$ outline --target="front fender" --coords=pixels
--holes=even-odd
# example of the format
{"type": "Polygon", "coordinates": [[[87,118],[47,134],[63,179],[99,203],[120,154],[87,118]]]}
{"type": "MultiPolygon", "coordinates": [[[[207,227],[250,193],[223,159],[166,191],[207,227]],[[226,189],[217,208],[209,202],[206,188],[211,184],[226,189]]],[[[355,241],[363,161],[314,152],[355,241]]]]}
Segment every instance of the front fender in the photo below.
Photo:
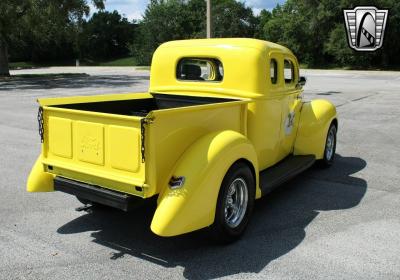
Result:
{"type": "Polygon", "coordinates": [[[322,99],[319,99],[304,103],[302,107],[297,135],[294,147],[294,155],[315,155],[316,159],[320,159],[323,158],[327,132],[332,121],[337,120],[336,108],[331,102],[322,99]]]}
{"type": "Polygon", "coordinates": [[[42,162],[42,156],[39,156],[34,165],[29,175],[27,183],[27,191],[30,192],[49,192],[54,191],[54,185],[53,183],[54,179],[54,175],[51,174],[44,171],[44,168],[42,162]]]}
{"type": "Polygon", "coordinates": [[[232,131],[218,131],[204,136],[195,142],[184,154],[179,160],[173,173],[174,176],[184,176],[185,180],[184,184],[181,188],[173,190],[166,186],[160,195],[158,201],[158,206],[155,212],[151,225],[151,230],[158,235],[163,236],[172,236],[189,232],[211,225],[214,221],[217,200],[221,184],[224,177],[231,165],[239,159],[243,159],[251,163],[256,175],[257,196],[261,195],[258,185],[258,166],[256,153],[253,146],[247,138],[238,132],[232,131]]]}

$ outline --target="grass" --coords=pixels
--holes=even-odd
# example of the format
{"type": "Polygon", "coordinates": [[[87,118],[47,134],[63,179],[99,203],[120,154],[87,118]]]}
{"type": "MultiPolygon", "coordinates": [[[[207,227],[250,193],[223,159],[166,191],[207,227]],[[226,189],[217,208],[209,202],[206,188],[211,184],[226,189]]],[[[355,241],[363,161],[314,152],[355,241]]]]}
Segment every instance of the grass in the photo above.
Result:
{"type": "Polygon", "coordinates": [[[150,66],[136,66],[135,69],[138,70],[150,70],[150,66]]]}
{"type": "Polygon", "coordinates": [[[21,74],[13,75],[6,77],[0,77],[0,81],[20,80],[21,79],[59,79],[77,77],[85,77],[89,76],[88,74],[84,73],[58,73],[54,74],[52,73],[48,73],[46,74],[21,74]]]}
{"type": "MultiPolygon", "coordinates": [[[[98,61],[87,59],[83,59],[79,62],[81,66],[109,66],[111,67],[116,66],[120,66],[133,67],[137,65],[137,63],[134,57],[126,57],[122,58],[108,60],[104,60],[98,61]]],[[[28,69],[44,67],[55,66],[75,66],[75,61],[66,61],[62,62],[41,63],[27,62],[13,62],[9,63],[10,70],[21,69],[28,69]]]]}
{"type": "Polygon", "coordinates": [[[348,70],[369,71],[400,71],[400,66],[384,67],[368,66],[370,67],[361,67],[346,65],[340,65],[332,63],[321,65],[313,65],[311,66],[305,63],[300,63],[300,69],[304,69],[323,70],[348,70]]]}
{"type": "Polygon", "coordinates": [[[9,65],[10,70],[27,69],[41,68],[45,67],[58,66],[75,66],[75,62],[70,61],[52,62],[45,62],[39,63],[27,61],[22,61],[24,62],[10,62],[9,65]]]}
{"type": "Polygon", "coordinates": [[[101,62],[98,63],[99,66],[136,66],[137,64],[135,58],[131,57],[125,57],[127,58],[122,58],[109,61],[101,62]]]}
{"type": "Polygon", "coordinates": [[[21,74],[13,75],[10,77],[25,78],[51,78],[58,79],[56,78],[74,77],[78,77],[89,76],[88,74],[84,73],[44,73],[42,74],[21,74]]]}
{"type": "Polygon", "coordinates": [[[320,65],[311,66],[306,63],[300,63],[300,69],[312,69],[329,70],[351,70],[351,68],[347,66],[339,66],[334,64],[330,64],[320,65]]]}
{"type": "Polygon", "coordinates": [[[119,58],[110,60],[98,61],[87,59],[81,61],[81,65],[84,66],[112,66],[110,67],[116,66],[118,67],[123,66],[128,67],[132,67],[137,65],[137,63],[134,57],[126,57],[122,58],[119,58]]]}
{"type": "Polygon", "coordinates": [[[9,64],[10,70],[19,69],[24,69],[35,68],[38,66],[31,62],[12,62],[10,63],[9,64]]]}

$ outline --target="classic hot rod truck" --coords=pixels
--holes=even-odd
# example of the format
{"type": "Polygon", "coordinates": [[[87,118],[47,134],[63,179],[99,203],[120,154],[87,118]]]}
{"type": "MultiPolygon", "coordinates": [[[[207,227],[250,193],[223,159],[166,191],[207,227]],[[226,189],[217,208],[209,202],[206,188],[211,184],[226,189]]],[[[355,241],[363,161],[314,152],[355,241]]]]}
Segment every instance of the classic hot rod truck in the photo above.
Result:
{"type": "Polygon", "coordinates": [[[28,192],[62,191],[76,196],[85,203],[100,204],[128,210],[144,199],[157,197],[157,207],[151,223],[151,231],[162,236],[174,236],[207,227],[221,239],[227,241],[235,240],[244,232],[253,209],[254,201],[309,167],[317,160],[323,165],[329,166],[334,158],[338,125],[335,106],[325,100],[302,101],[302,95],[305,79],[299,76],[299,66],[296,58],[289,49],[273,43],[252,39],[198,39],[167,42],[161,45],[153,54],[149,92],[137,93],[39,99],[39,131],[42,143],[42,151],[29,176],[27,186],[28,192]]]}

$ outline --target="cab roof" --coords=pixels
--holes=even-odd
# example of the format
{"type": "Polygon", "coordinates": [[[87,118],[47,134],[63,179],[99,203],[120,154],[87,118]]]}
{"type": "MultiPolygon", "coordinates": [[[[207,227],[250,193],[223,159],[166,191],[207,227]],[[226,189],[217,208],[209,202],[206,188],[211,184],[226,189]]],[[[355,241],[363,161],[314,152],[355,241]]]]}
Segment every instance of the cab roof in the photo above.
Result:
{"type": "Polygon", "coordinates": [[[160,46],[160,48],[190,47],[213,47],[217,48],[224,47],[250,48],[256,49],[260,51],[271,51],[275,50],[280,51],[284,53],[288,53],[293,54],[288,48],[272,42],[257,39],[249,38],[213,38],[211,39],[196,39],[182,40],[170,41],[165,43],[160,46]]]}
{"type": "MultiPolygon", "coordinates": [[[[189,93],[213,96],[230,96],[244,98],[250,98],[254,96],[267,96],[272,88],[267,78],[270,74],[270,57],[271,55],[280,61],[287,57],[293,61],[297,68],[299,64],[291,51],[285,47],[271,42],[261,40],[244,38],[223,38],[221,39],[197,39],[174,41],[167,42],[159,46],[153,55],[150,79],[150,92],[178,94],[188,95],[189,93]],[[223,80],[217,81],[179,80],[177,77],[177,71],[179,63],[183,58],[202,58],[206,59],[210,58],[219,60],[221,62],[223,74],[223,80]]],[[[279,89],[285,87],[280,78],[278,84],[273,87],[279,89]]],[[[282,62],[278,63],[279,69],[283,71],[283,67],[282,62]]]]}

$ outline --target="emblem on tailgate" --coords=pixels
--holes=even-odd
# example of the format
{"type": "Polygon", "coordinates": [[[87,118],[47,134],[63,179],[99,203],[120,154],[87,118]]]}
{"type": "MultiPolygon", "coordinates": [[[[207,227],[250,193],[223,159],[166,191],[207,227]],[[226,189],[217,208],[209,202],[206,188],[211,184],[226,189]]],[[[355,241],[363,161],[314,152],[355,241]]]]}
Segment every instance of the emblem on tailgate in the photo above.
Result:
{"type": "Polygon", "coordinates": [[[100,148],[100,144],[97,138],[87,135],[85,135],[85,136],[81,138],[81,142],[80,144],[81,150],[82,152],[87,151],[92,151],[98,153],[98,152],[100,148]]]}

